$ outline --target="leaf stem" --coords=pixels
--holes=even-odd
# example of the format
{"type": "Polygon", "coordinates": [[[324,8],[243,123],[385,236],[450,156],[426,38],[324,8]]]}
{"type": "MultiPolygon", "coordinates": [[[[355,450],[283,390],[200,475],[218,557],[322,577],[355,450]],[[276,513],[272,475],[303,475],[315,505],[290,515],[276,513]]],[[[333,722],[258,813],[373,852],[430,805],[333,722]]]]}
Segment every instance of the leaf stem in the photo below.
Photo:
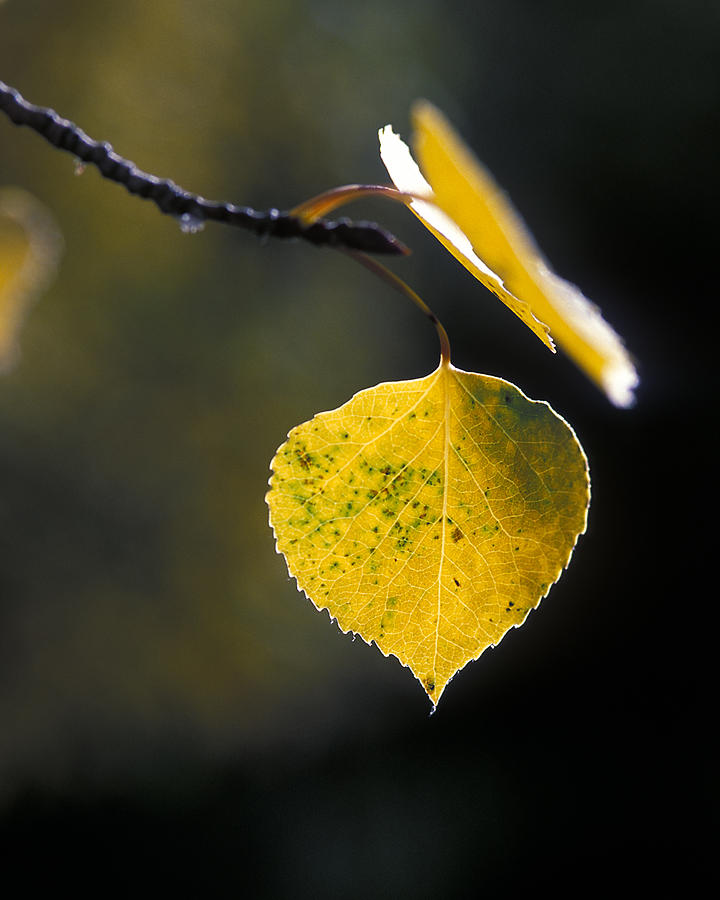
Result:
{"type": "Polygon", "coordinates": [[[370,196],[380,196],[406,204],[417,197],[407,193],[386,185],[349,184],[328,190],[298,205],[290,210],[290,214],[306,223],[310,223],[325,216],[339,207],[355,200],[370,196]]]}
{"type": "Polygon", "coordinates": [[[413,289],[398,276],[377,260],[362,252],[349,250],[345,250],[346,253],[383,280],[400,293],[408,298],[430,319],[436,330],[440,344],[441,358],[441,364],[449,367],[451,359],[451,352],[449,338],[445,328],[431,309],[413,289]]]}

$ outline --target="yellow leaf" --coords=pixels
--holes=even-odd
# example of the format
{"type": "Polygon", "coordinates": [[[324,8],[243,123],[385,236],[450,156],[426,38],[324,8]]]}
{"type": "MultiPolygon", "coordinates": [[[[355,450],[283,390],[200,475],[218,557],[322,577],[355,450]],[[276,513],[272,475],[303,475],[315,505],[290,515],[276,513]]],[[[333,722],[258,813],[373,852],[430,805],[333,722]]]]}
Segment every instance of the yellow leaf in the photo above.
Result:
{"type": "Polygon", "coordinates": [[[482,283],[495,294],[552,350],[552,337],[603,390],[616,406],[631,406],[638,377],[633,364],[620,338],[578,288],[553,273],[526,227],[492,177],[461,140],[444,116],[433,105],[422,101],[413,108],[414,144],[421,168],[414,162],[408,148],[389,126],[380,131],[381,156],[397,189],[424,197],[428,200],[411,200],[408,205],[439,240],[482,283]]]}
{"type": "Polygon", "coordinates": [[[61,244],[59,232],[46,208],[29,194],[17,188],[2,188],[0,192],[0,372],[9,370],[18,359],[17,338],[30,305],[48,283],[55,270],[61,244]]]}
{"type": "Polygon", "coordinates": [[[453,674],[502,638],[510,628],[521,625],[567,566],[578,535],[585,529],[589,495],[588,461],[570,426],[545,403],[529,400],[518,388],[502,379],[460,371],[444,360],[432,374],[417,380],[383,384],[359,393],[337,410],[320,414],[292,430],[274,458],[267,500],[277,545],[298,585],[319,609],[327,609],[343,632],[353,631],[411,669],[435,705],[453,674]]]}

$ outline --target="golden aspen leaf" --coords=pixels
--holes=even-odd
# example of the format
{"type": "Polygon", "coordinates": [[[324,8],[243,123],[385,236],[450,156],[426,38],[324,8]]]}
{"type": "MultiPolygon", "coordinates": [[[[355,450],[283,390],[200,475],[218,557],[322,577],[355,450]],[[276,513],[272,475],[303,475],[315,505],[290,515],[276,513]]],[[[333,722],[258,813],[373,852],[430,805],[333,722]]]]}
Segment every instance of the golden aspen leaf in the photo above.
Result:
{"type": "Polygon", "coordinates": [[[43,205],[28,193],[16,188],[2,188],[0,192],[0,372],[12,368],[18,357],[17,338],[30,305],[47,285],[55,270],[61,244],[60,235],[49,213],[43,205]]]}
{"type": "Polygon", "coordinates": [[[541,254],[526,226],[503,192],[435,106],[423,101],[413,107],[414,147],[421,167],[414,161],[407,146],[388,126],[380,131],[381,157],[397,189],[426,198],[407,201],[410,208],[442,243],[482,284],[497,295],[551,350],[554,339],[618,407],[627,407],[633,403],[633,391],[639,382],[636,370],[619,336],[603,318],[599,310],[576,287],[555,274],[541,254]]]}
{"type": "Polygon", "coordinates": [[[585,530],[589,496],[587,459],[572,429],[547,403],[529,400],[516,386],[498,378],[460,371],[444,360],[433,373],[421,379],[384,384],[359,392],[346,404],[294,428],[274,458],[267,501],[277,545],[297,583],[318,609],[326,609],[344,632],[352,631],[410,668],[435,705],[452,675],[525,620],[566,567],[579,534],[585,530]]]}

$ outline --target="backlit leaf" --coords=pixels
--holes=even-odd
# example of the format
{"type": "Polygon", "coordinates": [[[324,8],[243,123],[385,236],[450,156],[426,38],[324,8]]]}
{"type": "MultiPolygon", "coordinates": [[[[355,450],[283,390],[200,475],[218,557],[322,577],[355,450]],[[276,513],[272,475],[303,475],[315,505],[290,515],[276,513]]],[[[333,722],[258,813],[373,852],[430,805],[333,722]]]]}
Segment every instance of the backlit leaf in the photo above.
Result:
{"type": "Polygon", "coordinates": [[[411,669],[435,705],[452,675],[522,622],[559,577],[585,524],[590,495],[586,457],[570,426],[545,403],[530,400],[515,386],[498,378],[463,372],[444,360],[432,374],[417,380],[383,384],[359,393],[339,409],[322,413],[292,430],[274,458],[267,500],[277,545],[298,585],[319,609],[327,609],[343,631],[353,631],[411,669]]]}
{"type": "Polygon", "coordinates": [[[474,276],[496,294],[551,350],[553,338],[604,391],[613,403],[622,407],[631,406],[638,376],[620,338],[578,288],[553,273],[520,217],[489,174],[455,132],[444,116],[433,105],[422,101],[413,108],[414,145],[420,164],[419,169],[405,144],[388,126],[380,131],[381,156],[397,189],[426,197],[432,203],[413,199],[408,205],[439,240],[474,276]]]}
{"type": "Polygon", "coordinates": [[[47,285],[55,270],[61,244],[59,233],[45,207],[29,194],[17,188],[0,188],[0,372],[9,370],[18,359],[18,335],[30,305],[47,285]]]}

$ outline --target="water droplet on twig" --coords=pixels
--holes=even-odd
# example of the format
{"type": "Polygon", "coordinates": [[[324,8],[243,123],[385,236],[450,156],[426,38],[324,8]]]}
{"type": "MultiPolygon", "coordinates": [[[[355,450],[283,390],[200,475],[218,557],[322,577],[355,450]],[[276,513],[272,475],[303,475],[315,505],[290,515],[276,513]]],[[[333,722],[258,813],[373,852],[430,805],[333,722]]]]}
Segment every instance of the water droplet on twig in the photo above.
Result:
{"type": "Polygon", "coordinates": [[[194,234],[203,230],[205,226],[205,221],[201,218],[188,213],[186,213],[179,217],[180,228],[183,233],[188,234],[194,234]]]}

